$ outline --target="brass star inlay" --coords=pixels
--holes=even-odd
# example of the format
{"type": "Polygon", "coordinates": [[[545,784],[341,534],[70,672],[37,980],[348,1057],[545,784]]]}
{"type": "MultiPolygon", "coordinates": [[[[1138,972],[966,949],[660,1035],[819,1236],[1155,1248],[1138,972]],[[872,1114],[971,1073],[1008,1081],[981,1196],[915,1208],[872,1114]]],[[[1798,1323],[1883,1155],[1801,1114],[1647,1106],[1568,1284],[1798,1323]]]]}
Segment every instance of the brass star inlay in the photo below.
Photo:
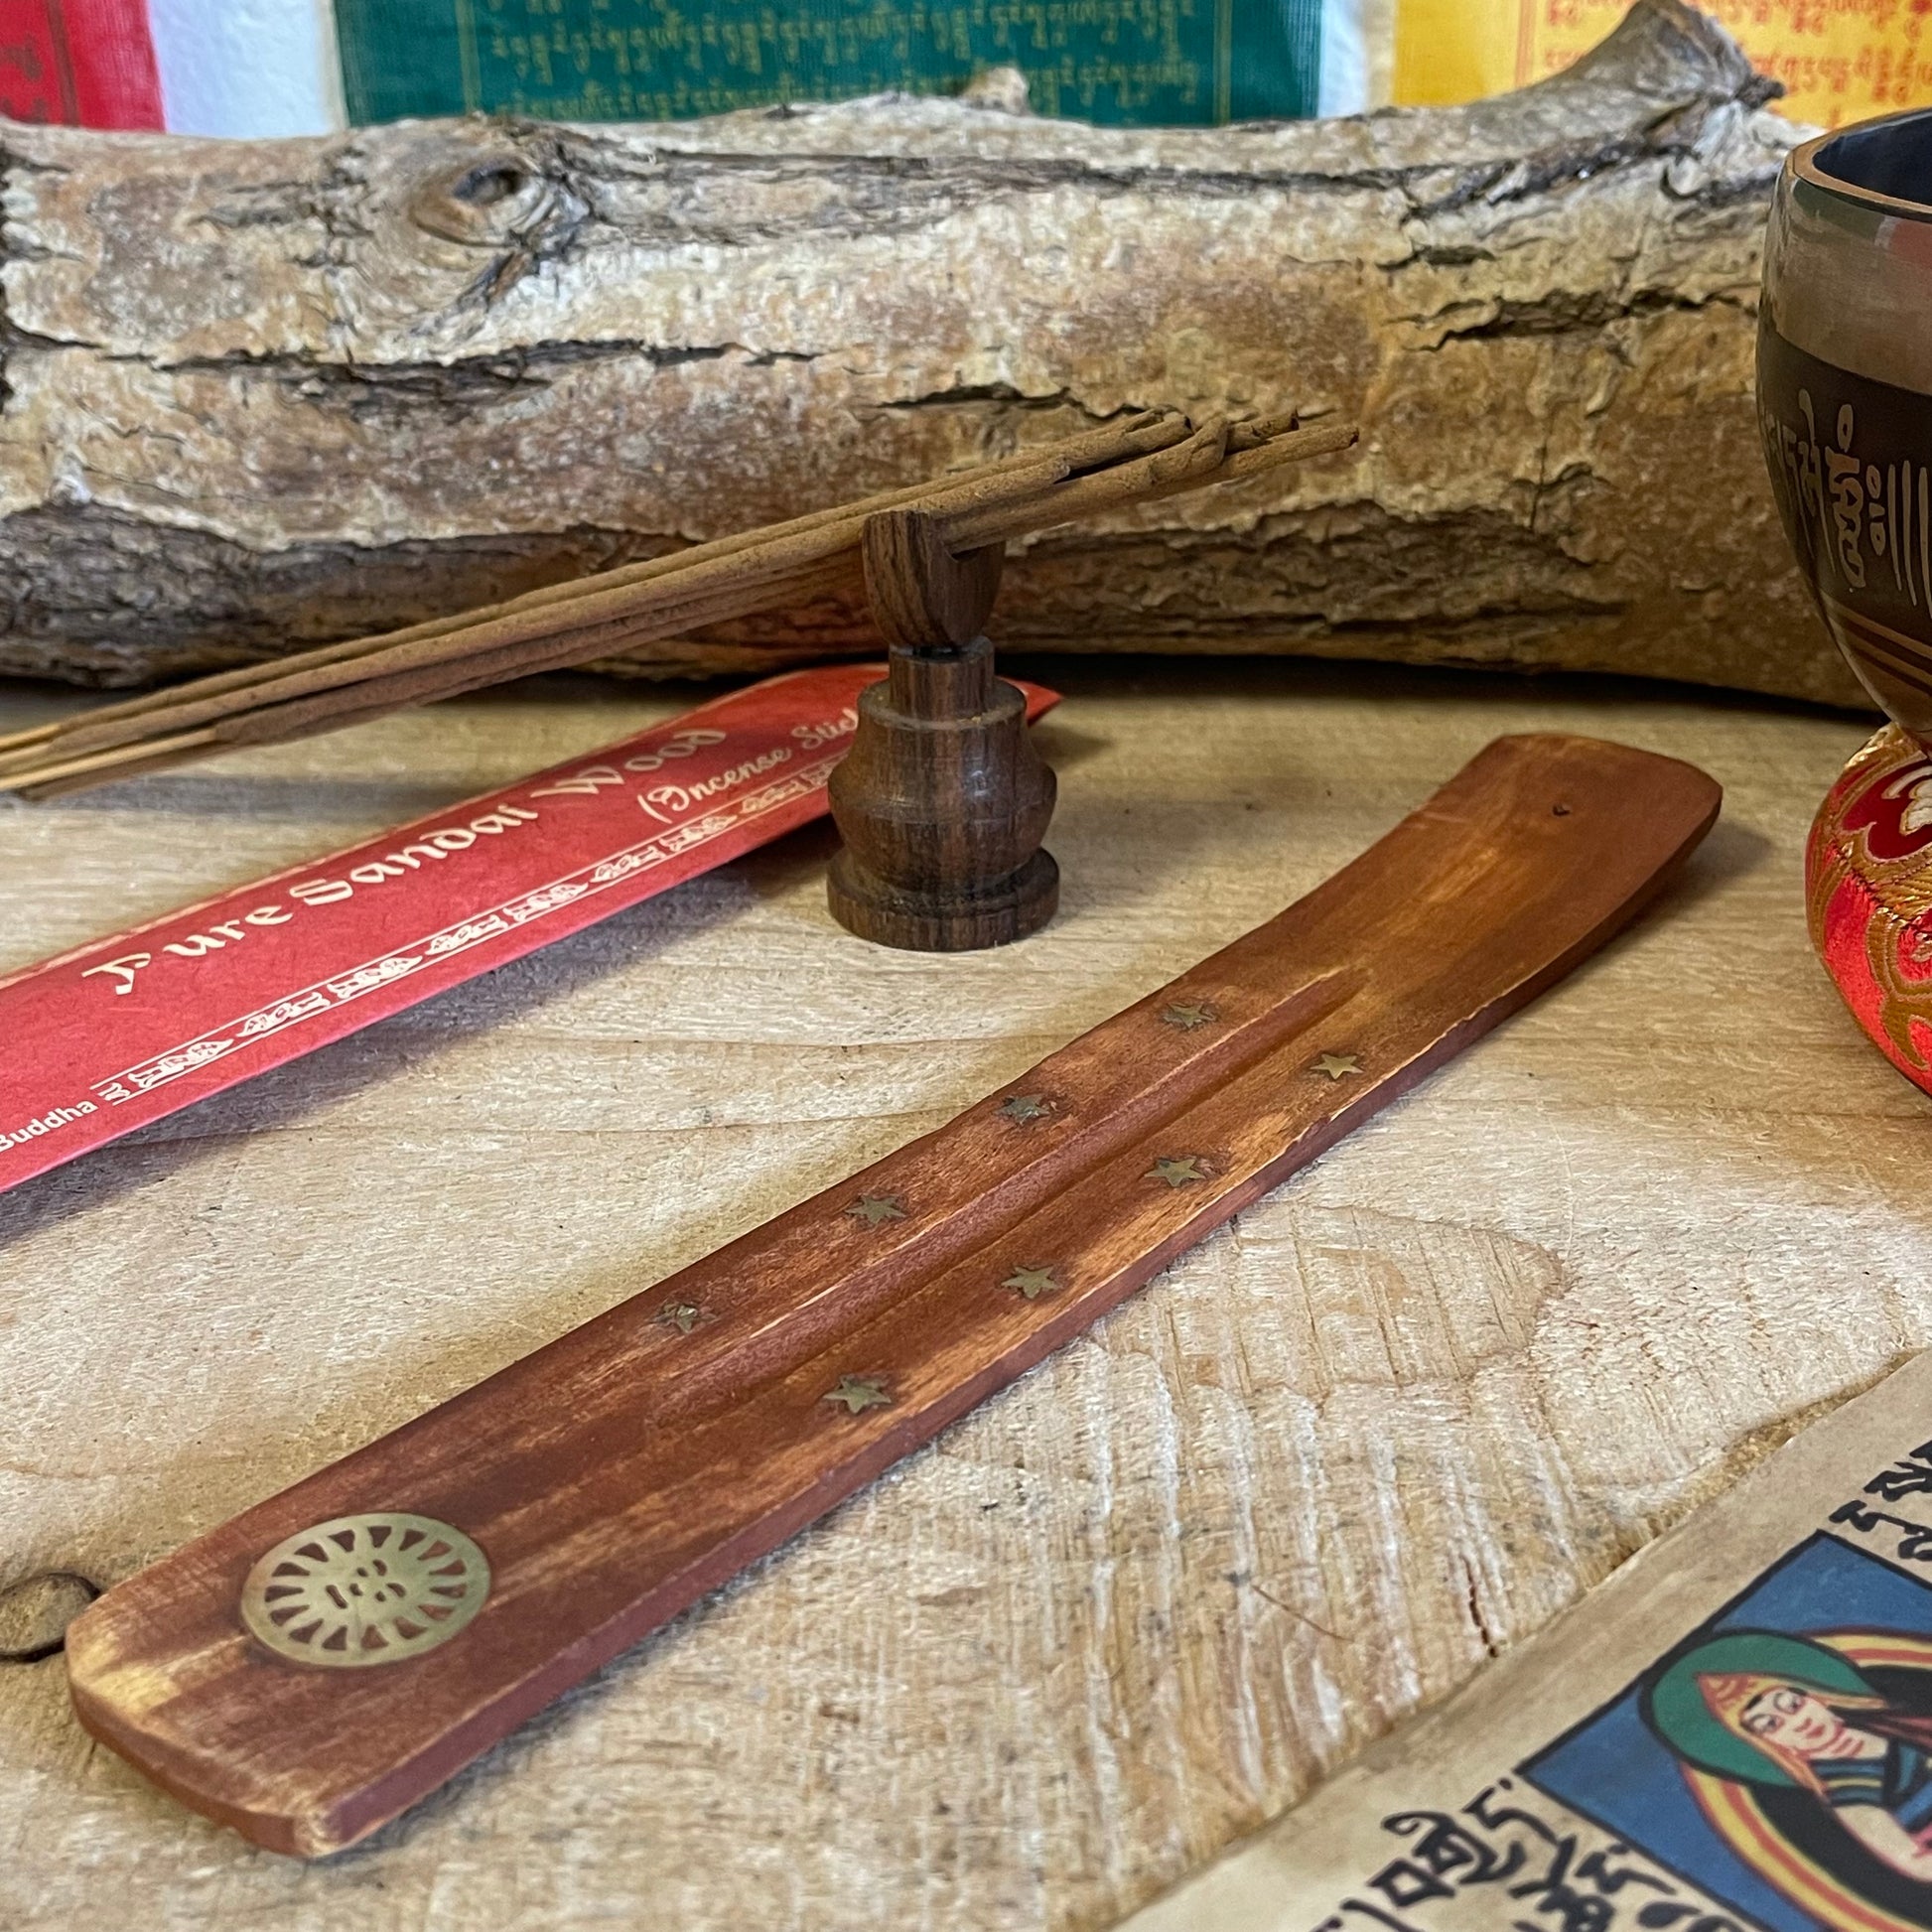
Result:
{"type": "Polygon", "coordinates": [[[703,1311],[695,1304],[688,1302],[675,1302],[666,1305],[658,1311],[656,1318],[660,1324],[674,1328],[681,1334],[689,1334],[703,1317],[703,1311]]]}
{"type": "Polygon", "coordinates": [[[1207,1176],[1203,1157],[1191,1156],[1178,1158],[1165,1157],[1157,1160],[1144,1178],[1164,1180],[1172,1189],[1205,1180],[1207,1176]]]}
{"type": "Polygon", "coordinates": [[[1352,1053],[1341,1053],[1325,1052],[1311,1065],[1310,1071],[1325,1074],[1332,1083],[1346,1076],[1359,1073],[1360,1069],[1358,1056],[1352,1053]]]}
{"type": "Polygon", "coordinates": [[[1052,1107],[1044,1096],[1030,1094],[1011,1097],[1002,1103],[998,1111],[1005,1117],[1016,1122],[1026,1123],[1050,1115],[1052,1107]]]}
{"type": "Polygon", "coordinates": [[[875,1375],[859,1376],[846,1375],[820,1400],[844,1405],[848,1414],[855,1416],[869,1409],[892,1405],[893,1397],[888,1391],[883,1377],[875,1375]]]}
{"type": "Polygon", "coordinates": [[[907,1218],[903,1200],[897,1196],[863,1195],[845,1210],[847,1215],[861,1221],[871,1230],[885,1223],[907,1218]]]}
{"type": "Polygon", "coordinates": [[[1058,1292],[1060,1286],[1051,1267],[1018,1267],[1001,1285],[1016,1292],[1031,1304],[1042,1295],[1058,1292]]]}
{"type": "Polygon", "coordinates": [[[1173,1003],[1163,1010],[1160,1017],[1164,1023],[1180,1031],[1190,1032],[1213,1022],[1219,1018],[1218,1010],[1210,1003],[1204,1002],[1173,1003]]]}

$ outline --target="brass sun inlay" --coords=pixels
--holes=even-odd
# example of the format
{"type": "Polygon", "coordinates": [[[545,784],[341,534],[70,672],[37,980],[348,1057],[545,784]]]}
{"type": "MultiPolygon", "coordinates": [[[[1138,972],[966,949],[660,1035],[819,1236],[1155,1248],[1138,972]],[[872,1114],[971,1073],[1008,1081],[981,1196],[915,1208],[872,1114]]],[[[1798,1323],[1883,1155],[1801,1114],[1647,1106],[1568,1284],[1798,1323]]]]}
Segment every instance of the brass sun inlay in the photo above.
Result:
{"type": "Polygon", "coordinates": [[[1219,1018],[1218,1009],[1210,1003],[1201,1001],[1172,1003],[1162,1011],[1160,1018],[1166,1024],[1179,1031],[1190,1032],[1212,1023],[1219,1018]]]}
{"type": "Polygon", "coordinates": [[[1060,1286],[1051,1267],[1018,1267],[1001,1285],[1015,1292],[1030,1303],[1044,1295],[1058,1292],[1060,1286]]]}
{"type": "Polygon", "coordinates": [[[894,1399],[888,1391],[884,1377],[876,1375],[853,1376],[845,1375],[821,1400],[825,1402],[844,1405],[848,1415],[855,1416],[874,1408],[891,1406],[894,1399]]]}
{"type": "Polygon", "coordinates": [[[239,1611],[245,1628],[267,1649],[290,1662],[321,1668],[359,1668],[407,1661],[441,1645],[460,1633],[481,1610],[490,1590],[489,1565],[476,1542],[444,1521],[408,1513],[373,1513],[330,1519],[283,1541],[259,1558],[244,1582],[239,1611]]]}
{"type": "Polygon", "coordinates": [[[860,1221],[869,1229],[875,1229],[885,1223],[906,1219],[906,1210],[902,1198],[895,1195],[875,1195],[867,1194],[860,1197],[844,1210],[847,1215],[860,1221]]]}
{"type": "Polygon", "coordinates": [[[1027,1123],[1049,1116],[1053,1111],[1050,1103],[1043,1095],[1029,1094],[1010,1097],[997,1109],[1006,1119],[1021,1123],[1027,1123]]]}
{"type": "Polygon", "coordinates": [[[1164,1157],[1156,1161],[1143,1178],[1162,1180],[1173,1189],[1203,1181],[1208,1177],[1204,1158],[1199,1156],[1164,1157]]]}
{"type": "Polygon", "coordinates": [[[1360,1072],[1359,1056],[1353,1053],[1324,1052],[1313,1061],[1309,1071],[1323,1074],[1332,1082],[1360,1072]]]}

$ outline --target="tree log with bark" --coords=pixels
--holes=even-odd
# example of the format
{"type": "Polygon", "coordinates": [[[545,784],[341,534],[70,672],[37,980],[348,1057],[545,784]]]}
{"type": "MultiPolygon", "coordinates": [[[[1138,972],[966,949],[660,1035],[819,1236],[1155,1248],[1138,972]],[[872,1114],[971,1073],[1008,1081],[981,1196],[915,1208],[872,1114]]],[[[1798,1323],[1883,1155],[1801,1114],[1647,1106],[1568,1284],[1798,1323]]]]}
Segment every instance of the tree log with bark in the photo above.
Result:
{"type": "MultiPolygon", "coordinates": [[[[1772,90],[1718,26],[1676,0],[1644,0],[1593,57],[1542,84],[1466,107],[1207,131],[1092,129],[967,102],[892,97],[656,126],[410,122],[322,139],[245,143],[8,126],[0,386],[0,670],[119,685],[240,662],[452,612],[1059,438],[1139,407],[1360,420],[1360,449],[1200,497],[1174,499],[1034,541],[1013,556],[994,628],[1009,645],[1118,651],[1293,652],[1464,664],[1612,669],[1856,702],[1789,566],[1756,446],[1751,367],[1760,231],[1778,165],[1798,131],[1763,107],[1772,90]]],[[[876,646],[861,612],[832,602],[655,647],[611,669],[746,668],[876,646]]]]}

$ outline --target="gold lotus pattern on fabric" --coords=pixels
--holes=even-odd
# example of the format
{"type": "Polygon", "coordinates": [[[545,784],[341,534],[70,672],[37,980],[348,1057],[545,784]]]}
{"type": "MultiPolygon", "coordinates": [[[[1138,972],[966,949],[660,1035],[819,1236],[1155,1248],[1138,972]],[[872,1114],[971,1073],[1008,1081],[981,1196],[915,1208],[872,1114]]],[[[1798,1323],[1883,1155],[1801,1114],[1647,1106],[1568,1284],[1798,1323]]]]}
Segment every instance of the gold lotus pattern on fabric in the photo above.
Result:
{"type": "Polygon", "coordinates": [[[1820,957],[1829,960],[1828,917],[1838,895],[1849,886],[1867,900],[1863,951],[1881,1001],[1876,1019],[1887,1039],[1903,1058],[1919,1068],[1932,1065],[1914,1034],[1914,1025],[1932,1031],[1932,979],[1910,976],[1906,965],[1923,968],[1932,955],[1932,934],[1916,929],[1916,921],[1932,910],[1932,759],[1895,725],[1878,732],[1855,757],[1821,808],[1812,843],[1807,911],[1811,940],[1820,957]]]}

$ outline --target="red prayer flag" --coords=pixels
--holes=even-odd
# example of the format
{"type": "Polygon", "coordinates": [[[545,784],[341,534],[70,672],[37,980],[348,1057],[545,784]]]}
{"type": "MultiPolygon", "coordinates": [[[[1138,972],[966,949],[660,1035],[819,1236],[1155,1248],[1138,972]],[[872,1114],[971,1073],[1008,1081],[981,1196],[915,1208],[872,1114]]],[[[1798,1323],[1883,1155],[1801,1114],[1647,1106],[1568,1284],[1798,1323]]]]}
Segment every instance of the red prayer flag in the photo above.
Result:
{"type": "Polygon", "coordinates": [[[161,129],[165,126],[157,67],[144,0],[0,0],[0,112],[16,120],[114,129],[161,129]]]}

